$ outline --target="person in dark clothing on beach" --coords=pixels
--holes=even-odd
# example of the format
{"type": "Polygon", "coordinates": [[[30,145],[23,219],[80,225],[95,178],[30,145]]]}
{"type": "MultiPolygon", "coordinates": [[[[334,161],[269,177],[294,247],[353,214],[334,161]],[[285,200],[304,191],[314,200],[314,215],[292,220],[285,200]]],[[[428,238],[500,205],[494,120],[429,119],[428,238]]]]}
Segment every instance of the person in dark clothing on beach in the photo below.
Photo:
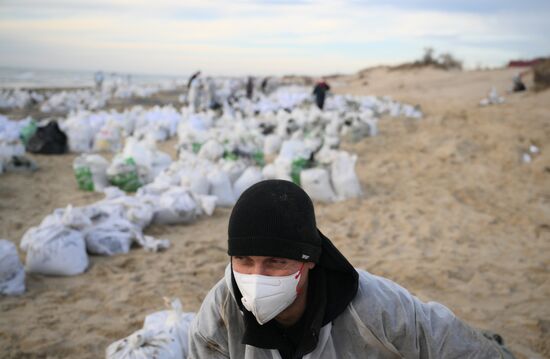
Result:
{"type": "Polygon", "coordinates": [[[512,91],[515,92],[521,92],[526,90],[526,87],[522,80],[522,77],[520,72],[513,77],[513,87],[512,91]]]}
{"type": "Polygon", "coordinates": [[[267,86],[269,79],[269,77],[265,77],[262,81],[261,84],[261,90],[263,94],[266,94],[267,92],[267,86]]]}
{"type": "Polygon", "coordinates": [[[247,81],[246,88],[246,96],[248,99],[252,99],[253,93],[254,81],[253,77],[249,76],[247,81]]]}
{"type": "Polygon", "coordinates": [[[315,95],[315,99],[316,103],[319,108],[319,109],[323,110],[326,96],[326,92],[330,91],[330,86],[324,81],[319,81],[315,86],[313,90],[313,95],[315,95]]]}
{"type": "Polygon", "coordinates": [[[199,71],[198,71],[193,74],[192,75],[189,79],[187,84],[187,88],[190,89],[192,83],[201,73],[200,69],[199,71]]]}

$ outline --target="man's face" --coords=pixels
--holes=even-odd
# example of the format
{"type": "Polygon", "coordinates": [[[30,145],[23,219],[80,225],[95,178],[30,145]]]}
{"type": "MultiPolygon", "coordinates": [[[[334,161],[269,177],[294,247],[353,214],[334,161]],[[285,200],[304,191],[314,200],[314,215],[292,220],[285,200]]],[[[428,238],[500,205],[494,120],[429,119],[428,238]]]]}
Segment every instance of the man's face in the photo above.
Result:
{"type": "Polygon", "coordinates": [[[280,257],[258,256],[231,256],[233,271],[243,274],[251,274],[269,276],[287,276],[295,273],[301,270],[301,277],[297,287],[302,288],[307,281],[308,275],[308,271],[314,267],[316,263],[310,262],[304,262],[280,257]]]}

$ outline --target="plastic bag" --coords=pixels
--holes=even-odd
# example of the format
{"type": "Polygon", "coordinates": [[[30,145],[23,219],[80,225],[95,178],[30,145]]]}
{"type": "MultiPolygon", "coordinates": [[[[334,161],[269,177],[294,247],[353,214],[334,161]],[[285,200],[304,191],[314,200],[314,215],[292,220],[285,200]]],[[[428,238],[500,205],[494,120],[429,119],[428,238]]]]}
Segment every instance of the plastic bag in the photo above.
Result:
{"type": "Polygon", "coordinates": [[[189,191],[181,188],[174,188],[162,194],[160,198],[154,215],[153,222],[157,224],[169,224],[188,223],[193,222],[196,218],[198,209],[197,204],[191,195],[189,191]]]}
{"type": "Polygon", "coordinates": [[[309,160],[302,158],[298,158],[293,161],[292,160],[290,176],[293,182],[298,185],[302,185],[300,181],[301,177],[300,175],[303,170],[310,168],[313,164],[309,160]]]}
{"type": "Polygon", "coordinates": [[[90,152],[93,146],[94,142],[94,138],[95,132],[88,119],[89,118],[85,118],[75,117],[69,119],[62,124],[62,129],[66,132],[68,139],[69,150],[72,152],[81,153],[90,152]]]}
{"type": "Polygon", "coordinates": [[[336,197],[332,188],[330,182],[328,171],[322,168],[314,168],[301,171],[300,176],[301,181],[301,185],[304,190],[310,196],[312,200],[317,201],[326,202],[330,202],[335,201],[336,197]]]}
{"type": "Polygon", "coordinates": [[[336,154],[331,165],[331,178],[336,193],[340,199],[346,199],[358,197],[362,194],[360,183],[355,172],[355,164],[357,159],[357,155],[351,155],[347,152],[341,151],[336,154]]]}
{"type": "Polygon", "coordinates": [[[230,207],[234,205],[236,201],[234,193],[228,175],[223,171],[216,169],[208,173],[207,178],[211,186],[211,195],[217,196],[217,205],[223,207],[230,207]]]}
{"type": "Polygon", "coordinates": [[[106,359],[143,359],[147,358],[164,359],[179,359],[184,358],[179,340],[168,333],[163,331],[159,331],[140,329],[128,337],[113,343],[106,349],[106,359]]]}
{"type": "Polygon", "coordinates": [[[119,151],[122,146],[122,141],[121,130],[115,123],[109,122],[104,125],[96,135],[94,141],[93,150],[97,152],[115,152],[119,151]]]}
{"type": "Polygon", "coordinates": [[[132,223],[122,218],[118,218],[114,217],[89,227],[84,233],[87,251],[93,254],[105,255],[110,256],[118,254],[128,253],[133,240],[137,237],[141,235],[132,223]]]}
{"type": "Polygon", "coordinates": [[[224,154],[224,150],[223,146],[216,141],[211,139],[202,145],[198,153],[199,157],[207,159],[214,162],[221,158],[224,154]]]}
{"type": "Polygon", "coordinates": [[[4,239],[0,239],[0,294],[5,295],[19,295],[25,292],[25,272],[23,266],[20,261],[15,245],[11,242],[4,239]]]}
{"type": "Polygon", "coordinates": [[[262,177],[267,180],[268,179],[276,179],[277,177],[277,170],[275,165],[273,164],[269,164],[262,168],[262,177]]]}
{"type": "Polygon", "coordinates": [[[29,140],[33,137],[37,130],[38,126],[37,127],[37,123],[35,120],[31,120],[29,123],[20,130],[20,138],[24,145],[26,146],[29,140]]]}
{"type": "Polygon", "coordinates": [[[98,155],[83,155],[76,158],[73,162],[73,168],[79,189],[90,191],[103,191],[103,189],[109,185],[106,172],[109,165],[106,159],[98,155]]]}
{"type": "Polygon", "coordinates": [[[293,160],[301,158],[310,158],[311,154],[311,150],[307,148],[306,144],[302,141],[298,140],[288,140],[283,142],[279,155],[279,157],[287,158],[288,159],[293,160]]]}
{"type": "Polygon", "coordinates": [[[144,323],[143,330],[162,331],[168,333],[173,337],[177,339],[181,347],[183,358],[187,357],[188,351],[189,331],[191,323],[195,316],[195,313],[184,313],[179,299],[175,299],[170,302],[171,309],[154,313],[146,316],[144,323]]]}
{"type": "Polygon", "coordinates": [[[181,186],[189,190],[193,193],[199,195],[208,195],[210,188],[210,184],[206,178],[206,172],[199,169],[195,169],[193,170],[189,170],[182,174],[181,181],[181,186]]]}
{"type": "MultiPolygon", "coordinates": [[[[154,210],[157,200],[157,196],[144,195],[137,197],[128,196],[123,192],[121,191],[122,195],[118,195],[115,197],[109,197],[107,194],[106,199],[98,203],[107,211],[110,211],[109,207],[118,206],[115,211],[120,211],[117,215],[123,214],[123,217],[139,228],[142,229],[148,226],[152,221],[154,210]]],[[[116,187],[110,187],[118,189],[116,187]]]]}
{"type": "Polygon", "coordinates": [[[248,167],[244,172],[234,183],[234,193],[236,198],[239,198],[242,193],[248,188],[256,183],[261,181],[263,178],[262,171],[257,167],[248,167]]]}
{"type": "Polygon", "coordinates": [[[276,154],[280,150],[282,143],[281,137],[275,134],[270,134],[265,137],[264,147],[263,148],[263,152],[267,155],[272,155],[276,154]]]}
{"type": "Polygon", "coordinates": [[[247,166],[244,160],[239,159],[234,160],[224,160],[220,161],[221,163],[221,170],[228,174],[231,183],[234,183],[242,174],[246,170],[247,166]]]}
{"type": "Polygon", "coordinates": [[[80,274],[84,272],[88,266],[88,259],[85,242],[82,234],[78,231],[71,229],[60,224],[54,224],[45,226],[31,228],[25,234],[21,242],[21,248],[27,252],[26,261],[26,271],[52,275],[69,276],[80,274]]]}
{"type": "Polygon", "coordinates": [[[133,158],[128,158],[124,159],[117,157],[113,162],[111,166],[107,170],[107,177],[110,183],[115,186],[127,192],[134,192],[143,185],[143,183],[138,173],[138,168],[133,158]]]}

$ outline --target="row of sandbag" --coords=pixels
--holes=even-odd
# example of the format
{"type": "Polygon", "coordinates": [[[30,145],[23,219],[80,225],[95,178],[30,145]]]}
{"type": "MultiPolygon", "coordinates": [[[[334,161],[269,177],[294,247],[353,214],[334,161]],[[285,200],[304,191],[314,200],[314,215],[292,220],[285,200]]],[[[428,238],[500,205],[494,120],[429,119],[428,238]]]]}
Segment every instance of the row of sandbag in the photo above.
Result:
{"type": "Polygon", "coordinates": [[[150,224],[155,214],[155,198],[139,201],[131,197],[126,196],[123,192],[115,188],[107,188],[105,199],[94,204],[82,207],[75,207],[69,206],[63,209],[57,209],[51,214],[44,218],[40,224],[27,230],[23,236],[20,245],[21,249],[26,252],[26,271],[52,275],[76,275],[84,272],[88,266],[88,253],[102,255],[113,255],[128,252],[134,243],[149,251],[156,251],[168,248],[170,244],[168,240],[159,240],[143,234],[143,229],[150,224]]]}
{"type": "Polygon", "coordinates": [[[70,114],[67,118],[60,122],[61,129],[67,134],[70,152],[84,153],[93,152],[118,152],[122,147],[124,137],[131,136],[147,139],[151,141],[163,141],[175,135],[179,123],[182,117],[181,113],[171,106],[157,107],[146,109],[140,106],[136,106],[122,112],[110,111],[91,112],[81,111],[70,114]]]}
{"type": "Polygon", "coordinates": [[[119,82],[103,84],[101,90],[91,89],[69,90],[54,91],[54,90],[38,92],[33,90],[9,89],[0,90],[0,108],[10,109],[13,108],[24,108],[30,105],[38,105],[40,110],[45,113],[56,113],[80,110],[97,110],[106,106],[109,100],[115,98],[142,98],[149,97],[163,90],[173,90],[182,84],[173,81],[154,84],[135,84],[119,82]]]}
{"type": "Polygon", "coordinates": [[[291,112],[281,111],[271,116],[264,116],[260,119],[240,119],[228,120],[224,118],[214,119],[203,114],[193,116],[181,123],[178,132],[180,143],[180,159],[191,157],[191,152],[196,152],[198,159],[218,163],[235,182],[250,165],[244,180],[239,182],[253,183],[252,178],[259,180],[276,178],[292,180],[306,189],[314,199],[321,201],[331,201],[356,197],[360,194],[359,183],[355,174],[356,157],[344,151],[336,151],[340,143],[340,137],[348,133],[362,137],[376,134],[376,118],[349,112],[344,118],[335,113],[329,114],[311,108],[309,109],[297,109],[291,112]],[[264,167],[259,169],[255,166],[264,167]]]}
{"type": "Polygon", "coordinates": [[[32,134],[28,133],[28,128],[32,126],[32,119],[30,118],[18,121],[10,121],[7,117],[0,115],[0,174],[6,171],[17,169],[17,165],[24,160],[25,150],[24,140],[27,140],[32,134]]]}
{"type": "Polygon", "coordinates": [[[152,182],[157,175],[170,165],[172,159],[168,154],[158,150],[154,142],[144,140],[140,141],[133,137],[127,137],[123,150],[114,157],[110,164],[103,156],[95,154],[83,154],[73,160],[73,168],[79,188],[83,190],[94,191],[101,191],[105,188],[111,185],[115,186],[127,192],[134,192],[143,185],[152,182]]]}
{"type": "Polygon", "coordinates": [[[146,316],[143,327],[129,336],[113,343],[106,350],[106,359],[130,359],[145,358],[168,359],[175,359],[186,358],[188,354],[189,330],[196,313],[189,313],[183,312],[181,303],[179,299],[175,299],[167,304],[171,307],[167,310],[156,312],[146,316]]]}

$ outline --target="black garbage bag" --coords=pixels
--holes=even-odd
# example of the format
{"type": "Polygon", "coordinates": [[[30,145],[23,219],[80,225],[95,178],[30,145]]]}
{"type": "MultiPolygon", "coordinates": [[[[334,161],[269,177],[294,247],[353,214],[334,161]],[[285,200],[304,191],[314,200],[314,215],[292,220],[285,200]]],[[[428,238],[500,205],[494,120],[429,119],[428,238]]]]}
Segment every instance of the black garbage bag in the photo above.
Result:
{"type": "Polygon", "coordinates": [[[57,122],[51,121],[45,126],[37,128],[36,133],[29,139],[26,150],[32,153],[51,154],[61,154],[67,152],[67,136],[58,126],[57,122]]]}

